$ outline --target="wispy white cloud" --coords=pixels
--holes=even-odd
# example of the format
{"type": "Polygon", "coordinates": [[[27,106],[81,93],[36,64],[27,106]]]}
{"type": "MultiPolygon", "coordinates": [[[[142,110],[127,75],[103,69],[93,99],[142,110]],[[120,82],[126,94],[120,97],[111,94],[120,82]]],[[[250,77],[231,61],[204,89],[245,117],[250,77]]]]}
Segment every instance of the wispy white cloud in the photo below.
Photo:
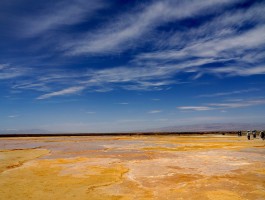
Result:
{"type": "Polygon", "coordinates": [[[253,106],[260,105],[264,105],[265,103],[265,99],[257,99],[255,100],[247,100],[234,102],[222,103],[213,103],[209,104],[209,105],[219,109],[220,108],[237,108],[253,106]]]}
{"type": "MultiPolygon", "coordinates": [[[[68,75],[65,71],[63,75],[56,75],[53,71],[51,75],[46,73],[44,77],[40,75],[32,84],[42,84],[51,86],[55,84],[58,86],[59,85],[63,88],[67,87],[72,88],[76,88],[75,85],[80,85],[82,90],[89,89],[95,92],[106,92],[110,91],[114,88],[120,88],[126,90],[154,90],[167,89],[168,86],[174,84],[182,84],[186,82],[179,82],[176,80],[172,80],[173,76],[178,73],[181,72],[181,68],[185,67],[189,67],[198,64],[196,63],[190,63],[186,66],[180,66],[170,65],[166,66],[152,65],[144,67],[143,66],[139,66],[117,67],[100,70],[90,70],[86,73],[73,74],[70,71],[68,75]]],[[[39,98],[43,99],[48,98],[55,96],[63,95],[73,93],[71,94],[77,93],[73,90],[64,89],[61,91],[57,91],[43,95],[39,98]]],[[[24,88],[32,86],[28,83],[24,88]]],[[[19,88],[23,89],[23,84],[20,84],[19,88]]]]}
{"type": "MultiPolygon", "coordinates": [[[[76,39],[65,41],[64,50],[69,54],[75,55],[86,54],[100,54],[120,52],[144,41],[140,38],[151,35],[160,34],[158,27],[166,25],[170,22],[174,23],[183,20],[211,13],[216,15],[200,25],[184,31],[180,30],[173,30],[167,33],[165,38],[161,36],[155,38],[149,37],[151,44],[150,52],[137,53],[123,66],[107,66],[103,69],[92,69],[85,71],[49,70],[45,70],[35,73],[30,78],[23,81],[19,80],[11,87],[15,89],[28,89],[46,92],[37,99],[45,99],[57,96],[73,94],[86,90],[97,92],[107,92],[115,89],[134,90],[165,90],[176,84],[183,84],[189,81],[178,78],[185,73],[193,81],[207,74],[219,76],[248,76],[260,74],[265,74],[264,60],[265,56],[263,52],[265,43],[265,27],[263,23],[265,18],[262,12],[265,8],[265,4],[255,4],[248,9],[242,8],[237,11],[214,12],[226,5],[231,5],[241,1],[235,0],[219,1],[215,0],[195,1],[180,1],[166,0],[164,1],[155,1],[144,3],[125,14],[121,14],[94,30],[90,30],[84,36],[76,35],[76,39]],[[253,26],[242,30],[237,27],[250,22],[255,22],[253,26]]],[[[63,25],[69,25],[81,22],[90,13],[106,6],[105,1],[85,3],[87,2],[81,0],[68,4],[60,1],[58,5],[77,12],[76,14],[68,12],[63,17],[60,11],[56,12],[44,11],[40,15],[44,22],[43,28],[33,27],[33,34],[39,34],[63,25]],[[66,20],[74,15],[77,15],[76,19],[66,20]],[[91,10],[85,10],[91,4],[91,10]],[[61,16],[57,19],[56,15],[61,16]],[[83,3],[87,5],[82,7],[83,3]]],[[[17,69],[8,71],[6,67],[0,66],[0,80],[20,76],[26,72],[17,69]],[[6,71],[1,74],[1,70],[6,71]]],[[[219,96],[231,95],[228,93],[213,94],[219,96]]],[[[230,94],[239,94],[239,91],[230,94]]]]}
{"type": "Polygon", "coordinates": [[[258,75],[265,74],[265,65],[261,65],[259,66],[249,66],[245,67],[237,66],[229,66],[217,68],[207,69],[204,73],[214,74],[219,75],[238,76],[245,76],[258,75]]]}
{"type": "Polygon", "coordinates": [[[45,5],[43,7],[36,16],[32,17],[31,15],[23,21],[23,28],[24,32],[21,33],[27,36],[36,36],[41,34],[45,34],[50,31],[55,31],[61,28],[66,25],[72,25],[81,22],[90,17],[97,11],[107,6],[108,5],[106,1],[100,0],[94,1],[78,0],[72,1],[74,0],[59,0],[61,1],[52,2],[52,4],[48,3],[45,5]]]}
{"type": "Polygon", "coordinates": [[[9,115],[8,118],[15,118],[19,117],[19,115],[9,115]]]}
{"type": "Polygon", "coordinates": [[[247,9],[243,8],[236,11],[230,11],[216,17],[200,26],[184,31],[177,31],[173,32],[172,36],[159,37],[158,41],[155,42],[158,50],[137,55],[135,62],[140,63],[148,62],[159,63],[162,65],[169,63],[176,62],[183,66],[187,65],[187,61],[197,62],[197,60],[205,60],[205,62],[189,68],[183,68],[181,72],[194,72],[193,80],[201,77],[205,74],[211,74],[219,76],[247,76],[263,74],[265,69],[264,64],[265,56],[264,52],[265,38],[264,34],[265,28],[264,24],[265,18],[263,14],[265,9],[265,4],[253,4],[255,5],[247,9]],[[253,24],[253,27],[244,29],[240,29],[241,26],[245,26],[248,24],[253,24]],[[209,68],[207,64],[212,64],[209,68]]]}
{"type": "Polygon", "coordinates": [[[236,101],[230,100],[230,102],[213,103],[209,103],[203,106],[182,106],[176,107],[181,110],[200,111],[219,110],[224,110],[238,108],[249,107],[253,106],[264,105],[265,103],[265,99],[263,98],[259,99],[257,99],[249,100],[243,99],[239,100],[237,99],[236,101]]]}
{"type": "Polygon", "coordinates": [[[46,92],[50,90],[50,89],[46,84],[45,82],[40,82],[34,83],[33,81],[33,83],[29,81],[21,81],[21,82],[12,86],[12,89],[21,89],[19,90],[23,89],[40,91],[46,92]]]}
{"type": "Polygon", "coordinates": [[[4,69],[6,66],[5,64],[0,64],[0,70],[4,69]]]}
{"type": "Polygon", "coordinates": [[[242,34],[233,35],[233,36],[226,38],[220,38],[211,40],[211,41],[195,44],[183,50],[187,53],[189,52],[194,56],[208,56],[215,57],[220,56],[221,53],[224,53],[224,57],[226,52],[223,51],[228,51],[238,49],[239,51],[239,47],[241,52],[251,48],[257,48],[262,45],[265,44],[265,38],[264,34],[262,34],[265,30],[265,26],[259,26],[246,32],[242,34]]]}
{"type": "Polygon", "coordinates": [[[212,107],[204,106],[180,106],[176,108],[179,108],[177,109],[184,110],[188,110],[199,111],[203,111],[212,110],[213,108],[212,107]]]}
{"type": "Polygon", "coordinates": [[[124,105],[128,105],[130,103],[126,102],[122,102],[117,104],[124,105]]]}
{"type": "Polygon", "coordinates": [[[248,8],[234,9],[223,12],[212,19],[207,21],[200,26],[196,27],[192,27],[184,31],[178,30],[174,32],[170,36],[170,34],[165,38],[161,36],[161,38],[158,43],[159,47],[176,47],[178,44],[181,48],[191,46],[198,43],[208,42],[216,39],[220,39],[233,36],[233,35],[237,35],[245,31],[245,30],[238,31],[238,28],[243,27],[247,24],[251,24],[253,25],[260,26],[264,25],[264,21],[265,19],[264,15],[265,3],[257,3],[248,8]]]}
{"type": "MultiPolygon", "coordinates": [[[[207,41],[202,40],[188,46],[182,49],[178,50],[168,50],[142,54],[138,56],[137,60],[140,61],[152,60],[161,63],[176,60],[180,62],[179,66],[189,66],[188,60],[192,59],[194,63],[203,60],[203,62],[193,66],[192,68],[193,72],[197,74],[196,78],[198,78],[204,74],[228,75],[233,76],[248,76],[265,73],[265,67],[262,63],[255,66],[245,63],[241,63],[240,56],[244,55],[246,51],[256,50],[257,49],[265,44],[265,37],[263,33],[265,32],[265,26],[261,26],[253,29],[242,34],[238,34],[231,36],[227,38],[215,38],[211,40],[207,41]],[[240,62],[239,64],[237,63],[231,64],[228,66],[212,67],[208,68],[203,66],[207,64],[220,63],[230,62],[228,61],[240,62]]],[[[183,67],[183,72],[188,72],[187,68],[183,67]]],[[[261,59],[265,59],[264,55],[259,58],[261,59]]]]}
{"type": "Polygon", "coordinates": [[[155,114],[160,113],[163,111],[161,110],[152,110],[147,113],[151,114],[155,114]]]}
{"type": "Polygon", "coordinates": [[[257,48],[265,44],[265,35],[264,37],[265,26],[259,26],[255,28],[243,33],[236,33],[227,37],[204,38],[200,40],[196,41],[196,43],[187,44],[186,47],[179,50],[170,50],[147,53],[138,56],[138,59],[173,60],[180,60],[192,57],[209,58],[215,58],[215,61],[219,61],[216,58],[223,59],[228,56],[230,59],[234,58],[235,54],[241,54],[245,51],[252,48],[257,48]],[[237,51],[231,54],[230,51],[234,51],[237,50],[237,51]]]}
{"type": "Polygon", "coordinates": [[[25,76],[27,74],[28,70],[27,68],[12,66],[8,64],[0,64],[0,80],[16,78],[16,77],[25,76]]]}
{"type": "Polygon", "coordinates": [[[197,96],[200,97],[215,97],[224,96],[228,96],[232,95],[245,93],[259,91],[259,89],[255,88],[250,88],[252,89],[238,90],[227,92],[222,92],[210,94],[204,94],[197,96]]]}
{"type": "Polygon", "coordinates": [[[74,86],[76,87],[72,87],[68,88],[58,91],[45,94],[38,97],[37,99],[45,99],[56,96],[61,96],[65,95],[74,94],[79,92],[85,89],[85,87],[81,86],[74,86]]]}
{"type": "Polygon", "coordinates": [[[119,52],[135,46],[135,41],[139,40],[143,43],[145,41],[140,38],[149,33],[165,23],[183,19],[201,14],[202,14],[206,11],[214,10],[216,6],[220,6],[232,4],[238,0],[229,0],[219,1],[215,0],[195,1],[188,1],[190,2],[182,1],[165,0],[163,1],[155,1],[133,11],[133,12],[124,14],[115,19],[108,24],[97,30],[89,33],[85,36],[79,38],[70,42],[64,43],[63,47],[70,55],[89,54],[94,53],[101,54],[119,52]]]}
{"type": "Polygon", "coordinates": [[[151,64],[148,66],[143,67],[140,65],[124,67],[117,67],[100,70],[91,70],[87,73],[72,74],[72,72],[68,74],[66,70],[63,75],[59,72],[58,77],[53,71],[51,75],[46,73],[45,76],[41,76],[31,83],[21,83],[14,87],[17,89],[33,89],[45,91],[45,89],[49,93],[38,98],[49,98],[55,96],[59,96],[67,94],[75,93],[76,85],[78,85],[82,88],[77,87],[79,91],[88,89],[95,92],[107,92],[113,90],[111,89],[119,88],[127,90],[158,90],[165,89],[174,84],[184,84],[187,82],[177,81],[175,76],[183,72],[190,73],[194,73],[198,71],[198,66],[205,64],[211,61],[211,59],[199,59],[196,61],[188,61],[184,63],[176,65],[172,64],[166,64],[162,66],[155,64],[151,64]],[[53,92],[49,92],[49,90],[55,90],[51,89],[54,84],[58,85],[62,88],[74,88],[74,90],[63,89],[58,91],[53,92]]]}

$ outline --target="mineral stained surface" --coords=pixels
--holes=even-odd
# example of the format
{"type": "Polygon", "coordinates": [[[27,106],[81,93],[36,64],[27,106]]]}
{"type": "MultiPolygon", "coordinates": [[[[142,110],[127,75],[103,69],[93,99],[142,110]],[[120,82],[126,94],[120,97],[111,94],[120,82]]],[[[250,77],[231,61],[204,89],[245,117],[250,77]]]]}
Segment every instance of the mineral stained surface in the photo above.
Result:
{"type": "Polygon", "coordinates": [[[73,199],[106,200],[149,199],[182,199],[237,200],[242,199],[265,200],[265,142],[259,139],[247,141],[245,137],[222,136],[202,136],[198,137],[192,136],[183,137],[177,136],[95,136],[91,137],[46,137],[24,138],[0,138],[0,200],[35,199],[41,200],[52,199],[64,200],[73,199]]]}

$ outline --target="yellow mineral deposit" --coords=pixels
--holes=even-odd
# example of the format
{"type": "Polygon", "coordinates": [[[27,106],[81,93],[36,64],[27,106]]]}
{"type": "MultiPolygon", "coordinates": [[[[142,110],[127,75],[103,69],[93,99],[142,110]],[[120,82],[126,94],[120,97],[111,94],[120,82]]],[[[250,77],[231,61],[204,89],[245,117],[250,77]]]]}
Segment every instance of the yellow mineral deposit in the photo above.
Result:
{"type": "Polygon", "coordinates": [[[191,137],[169,136],[136,136],[132,137],[126,136],[100,136],[96,137],[66,137],[0,138],[0,200],[47,199],[66,200],[70,199],[109,200],[120,199],[124,200],[141,199],[172,199],[244,200],[265,199],[265,141],[258,140],[246,141],[246,138],[224,136],[220,137],[212,136],[191,137]]]}

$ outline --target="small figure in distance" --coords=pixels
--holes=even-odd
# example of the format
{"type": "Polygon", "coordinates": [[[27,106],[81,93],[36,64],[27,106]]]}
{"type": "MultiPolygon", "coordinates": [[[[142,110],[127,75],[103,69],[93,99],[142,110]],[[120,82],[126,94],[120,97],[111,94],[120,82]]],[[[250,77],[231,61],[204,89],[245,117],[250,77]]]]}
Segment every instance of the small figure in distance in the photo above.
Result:
{"type": "Polygon", "coordinates": [[[242,136],[242,131],[239,131],[239,136],[242,136]]]}
{"type": "Polygon", "coordinates": [[[254,130],[252,132],[254,140],[256,137],[256,130],[254,130]]]}
{"type": "Polygon", "coordinates": [[[260,133],[260,137],[263,141],[265,139],[265,135],[264,131],[261,131],[260,133]]]}
{"type": "Polygon", "coordinates": [[[249,141],[250,139],[250,130],[247,131],[247,137],[249,141]]]}

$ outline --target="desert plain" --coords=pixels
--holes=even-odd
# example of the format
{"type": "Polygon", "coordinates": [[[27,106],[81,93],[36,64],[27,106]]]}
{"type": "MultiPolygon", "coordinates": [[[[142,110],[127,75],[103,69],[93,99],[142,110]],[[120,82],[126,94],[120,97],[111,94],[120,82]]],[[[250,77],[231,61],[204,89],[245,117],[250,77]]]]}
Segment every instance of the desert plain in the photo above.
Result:
{"type": "Polygon", "coordinates": [[[265,200],[265,141],[258,139],[247,141],[246,137],[228,136],[177,136],[171,135],[169,136],[118,136],[46,137],[0,138],[0,200],[35,199],[41,200],[52,199],[104,200],[159,199],[163,200],[170,199],[178,199],[235,200],[265,200]]]}

